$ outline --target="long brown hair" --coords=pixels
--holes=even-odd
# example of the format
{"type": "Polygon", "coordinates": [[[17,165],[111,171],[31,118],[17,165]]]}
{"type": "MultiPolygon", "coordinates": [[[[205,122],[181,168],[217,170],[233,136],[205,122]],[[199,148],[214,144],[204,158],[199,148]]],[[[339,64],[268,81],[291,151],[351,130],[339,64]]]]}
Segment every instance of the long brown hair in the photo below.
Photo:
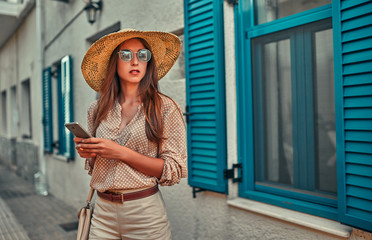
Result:
{"type": "MultiPolygon", "coordinates": [[[[154,58],[151,58],[147,65],[146,73],[144,77],[140,82],[138,92],[144,107],[145,118],[146,122],[145,127],[147,138],[151,141],[160,144],[163,138],[163,118],[161,113],[162,103],[161,94],[158,88],[158,83],[159,79],[154,58]]],[[[110,58],[108,70],[100,91],[101,96],[98,100],[98,103],[93,115],[93,134],[95,135],[99,124],[105,119],[108,114],[110,109],[112,109],[116,100],[119,96],[121,90],[120,87],[119,77],[117,71],[118,52],[121,44],[116,48],[113,52],[110,58]]],[[[136,38],[143,43],[145,47],[151,51],[150,47],[144,39],[136,38]]]]}

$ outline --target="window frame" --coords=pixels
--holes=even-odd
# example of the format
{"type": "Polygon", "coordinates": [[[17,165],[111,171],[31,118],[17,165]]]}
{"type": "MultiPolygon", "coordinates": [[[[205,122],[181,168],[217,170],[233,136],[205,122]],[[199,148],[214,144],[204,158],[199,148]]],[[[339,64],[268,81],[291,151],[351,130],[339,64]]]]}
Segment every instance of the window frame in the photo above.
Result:
{"type": "Polygon", "coordinates": [[[253,11],[247,9],[253,9],[253,0],[242,2],[237,10],[241,17],[237,22],[238,33],[236,49],[238,66],[237,79],[241,79],[237,83],[238,131],[238,156],[239,162],[243,163],[243,182],[239,184],[239,197],[251,199],[303,212],[336,220],[338,215],[337,210],[337,200],[333,199],[325,199],[299,192],[293,192],[291,197],[288,197],[288,191],[281,189],[276,189],[270,193],[269,189],[265,186],[257,186],[254,181],[255,179],[254,161],[255,157],[254,152],[254,144],[255,140],[252,133],[254,132],[253,95],[253,84],[252,67],[253,61],[251,58],[253,50],[251,45],[252,39],[258,37],[319,21],[332,18],[332,4],[325,5],[320,7],[286,17],[259,25],[254,25],[254,20],[253,11]],[[308,196],[308,201],[300,200],[308,196]]]}
{"type": "Polygon", "coordinates": [[[51,66],[44,69],[44,78],[43,82],[44,94],[44,106],[43,110],[44,116],[44,144],[45,152],[54,153],[60,159],[67,161],[74,160],[75,156],[75,149],[73,140],[73,136],[64,126],[65,123],[74,121],[73,103],[73,63],[71,55],[66,55],[59,61],[53,64],[54,72],[51,66]],[[48,109],[45,108],[46,99],[49,103],[48,109]],[[45,133],[48,129],[49,133],[45,133]]]}

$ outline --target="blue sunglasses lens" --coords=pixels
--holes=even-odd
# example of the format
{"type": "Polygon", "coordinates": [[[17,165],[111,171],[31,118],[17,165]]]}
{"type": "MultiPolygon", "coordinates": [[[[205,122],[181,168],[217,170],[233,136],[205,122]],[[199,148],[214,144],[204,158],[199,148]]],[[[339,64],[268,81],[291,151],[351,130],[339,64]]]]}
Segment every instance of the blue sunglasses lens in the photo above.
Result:
{"type": "Polygon", "coordinates": [[[138,60],[142,62],[148,62],[151,58],[151,52],[147,49],[141,49],[137,52],[133,52],[131,50],[125,49],[118,52],[119,56],[122,61],[128,62],[132,60],[134,56],[134,53],[136,54],[138,60]]]}

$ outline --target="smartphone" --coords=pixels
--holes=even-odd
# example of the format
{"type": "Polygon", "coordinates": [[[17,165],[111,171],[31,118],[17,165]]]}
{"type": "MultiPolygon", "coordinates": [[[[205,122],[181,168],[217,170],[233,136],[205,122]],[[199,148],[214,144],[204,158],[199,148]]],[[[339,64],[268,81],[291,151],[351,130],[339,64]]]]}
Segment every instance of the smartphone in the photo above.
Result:
{"type": "Polygon", "coordinates": [[[92,137],[87,130],[82,127],[78,122],[70,122],[72,123],[67,123],[66,122],[65,127],[73,133],[76,137],[85,138],[90,138],[92,137]]]}

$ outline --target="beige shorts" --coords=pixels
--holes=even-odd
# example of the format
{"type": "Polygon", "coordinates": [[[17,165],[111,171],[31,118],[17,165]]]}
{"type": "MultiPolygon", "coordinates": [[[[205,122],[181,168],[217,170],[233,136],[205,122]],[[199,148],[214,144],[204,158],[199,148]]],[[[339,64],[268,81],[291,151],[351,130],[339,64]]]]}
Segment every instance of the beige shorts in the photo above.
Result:
{"type": "Polygon", "coordinates": [[[160,191],[155,194],[141,199],[124,202],[123,204],[111,202],[98,197],[96,199],[90,232],[89,239],[103,239],[107,240],[112,239],[122,239],[163,240],[167,240],[171,239],[171,231],[163,199],[160,191]]]}

